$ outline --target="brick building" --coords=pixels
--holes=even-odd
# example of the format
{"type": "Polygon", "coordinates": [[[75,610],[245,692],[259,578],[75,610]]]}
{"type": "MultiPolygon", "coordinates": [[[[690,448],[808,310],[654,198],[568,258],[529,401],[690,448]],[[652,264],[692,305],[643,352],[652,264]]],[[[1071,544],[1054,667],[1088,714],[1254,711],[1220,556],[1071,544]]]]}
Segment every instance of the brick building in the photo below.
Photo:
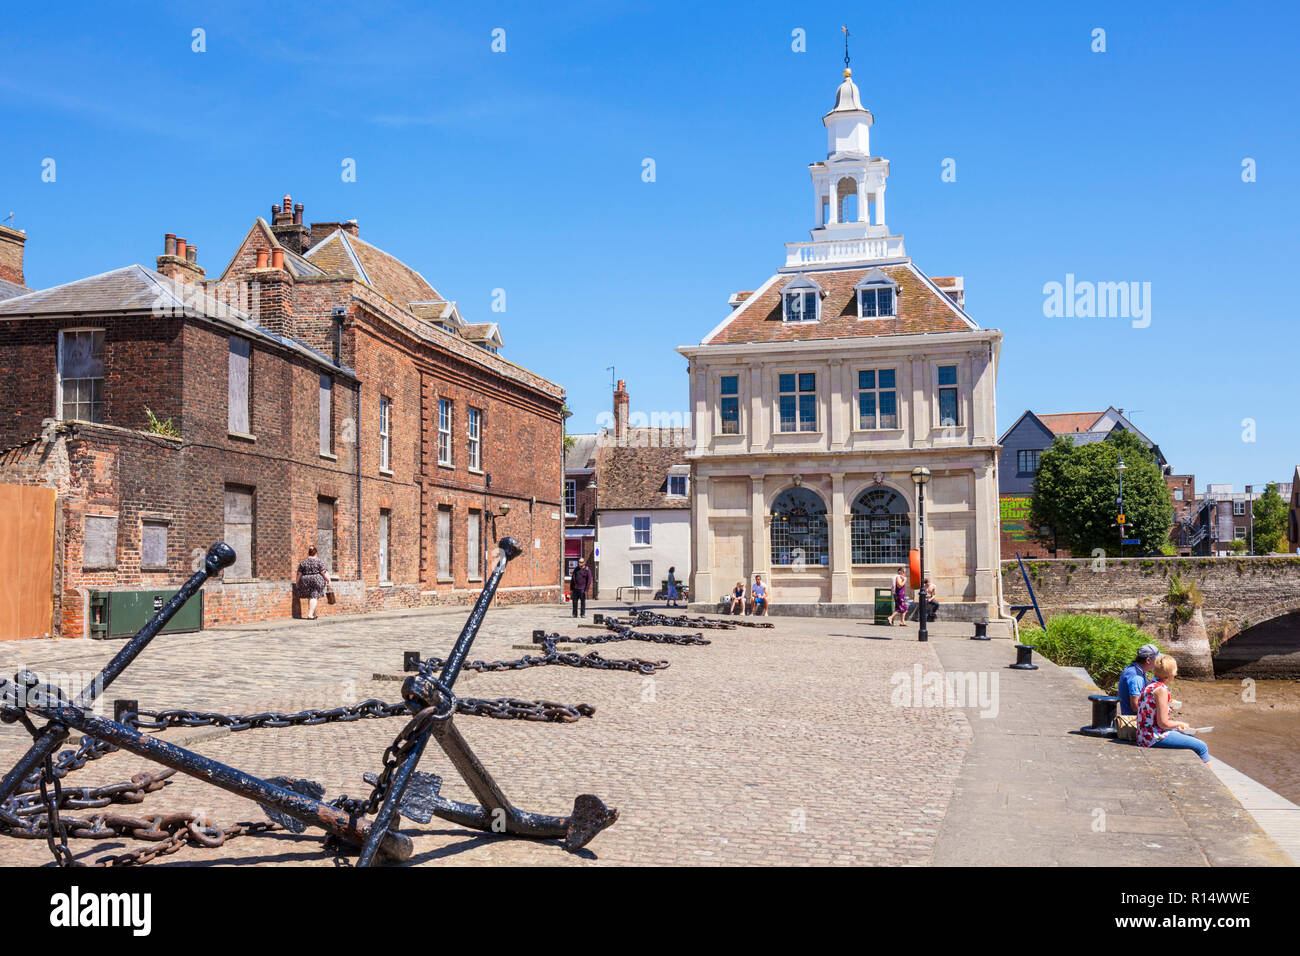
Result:
{"type": "MultiPolygon", "coordinates": [[[[314,543],[337,577],[338,611],[468,601],[478,592],[496,537],[511,533],[527,546],[505,575],[498,602],[558,600],[561,574],[562,388],[501,357],[502,338],[496,323],[471,324],[414,269],[360,238],[356,221],[306,224],[287,195],[268,222],[258,217],[217,279],[207,279],[194,246],[169,233],[155,270],[137,265],[0,301],[0,349],[5,373],[0,393],[0,484],[45,484],[56,489],[54,629],[69,637],[86,633],[90,591],[170,587],[185,579],[210,543],[225,538],[240,552],[236,564],[204,589],[207,624],[287,615],[294,611],[290,583],[297,564],[314,543]]],[[[20,242],[14,271],[10,231],[0,238],[0,279],[23,289],[20,242]]]]}

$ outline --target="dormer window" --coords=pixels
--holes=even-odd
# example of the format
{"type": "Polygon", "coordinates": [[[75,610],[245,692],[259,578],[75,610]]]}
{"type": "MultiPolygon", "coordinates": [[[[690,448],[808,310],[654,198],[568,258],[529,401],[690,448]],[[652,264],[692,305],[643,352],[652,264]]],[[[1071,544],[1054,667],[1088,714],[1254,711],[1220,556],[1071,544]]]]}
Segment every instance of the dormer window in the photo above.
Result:
{"type": "Polygon", "coordinates": [[[897,284],[879,269],[872,269],[854,286],[858,297],[859,319],[891,317],[897,316],[897,284]]]}
{"type": "Polygon", "coordinates": [[[819,318],[820,302],[822,289],[808,277],[800,275],[782,289],[783,322],[817,322],[819,318]]]}

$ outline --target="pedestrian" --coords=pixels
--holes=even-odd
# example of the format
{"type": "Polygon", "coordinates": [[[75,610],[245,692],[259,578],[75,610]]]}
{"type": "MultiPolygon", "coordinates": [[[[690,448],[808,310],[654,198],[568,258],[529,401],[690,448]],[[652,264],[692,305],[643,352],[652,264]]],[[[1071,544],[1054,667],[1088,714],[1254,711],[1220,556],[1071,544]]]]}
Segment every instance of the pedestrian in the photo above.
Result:
{"type": "Polygon", "coordinates": [[[890,626],[895,623],[895,618],[899,619],[897,623],[901,626],[905,625],[905,618],[908,608],[905,571],[904,567],[898,567],[892,586],[894,605],[894,611],[889,617],[890,626]]]}
{"type": "Polygon", "coordinates": [[[1173,680],[1177,674],[1177,663],[1171,655],[1160,655],[1154,660],[1153,667],[1155,679],[1146,684],[1139,695],[1137,719],[1137,738],[1140,746],[1147,747],[1189,749],[1195,752],[1204,764],[1211,760],[1205,741],[1184,732],[1190,729],[1190,724],[1170,719],[1171,692],[1166,682],[1173,680]]]}
{"type": "Polygon", "coordinates": [[[573,613],[573,617],[585,617],[586,599],[587,592],[592,582],[592,572],[587,568],[585,558],[579,558],[578,563],[571,575],[570,588],[573,613]]]}
{"type": "Polygon", "coordinates": [[[936,593],[936,587],[928,576],[924,581],[923,585],[927,606],[927,622],[934,622],[937,616],[938,604],[936,593]]]}
{"type": "Polygon", "coordinates": [[[767,589],[762,583],[760,574],[756,574],[754,580],[751,590],[753,598],[752,604],[754,617],[755,616],[767,616],[769,608],[769,597],[767,589]],[[762,612],[760,615],[760,607],[762,612]]]}
{"type": "Polygon", "coordinates": [[[676,608],[678,597],[678,583],[675,577],[675,567],[670,567],[667,574],[666,597],[666,606],[676,608]]]}
{"type": "Polygon", "coordinates": [[[307,619],[316,620],[317,616],[316,612],[319,599],[325,596],[329,582],[329,575],[324,563],[317,555],[317,547],[311,546],[308,550],[308,555],[298,566],[295,583],[298,597],[308,599],[308,610],[307,619]]]}
{"type": "Polygon", "coordinates": [[[733,589],[728,614],[733,615],[740,611],[746,611],[745,586],[743,581],[738,581],[733,589]]]}

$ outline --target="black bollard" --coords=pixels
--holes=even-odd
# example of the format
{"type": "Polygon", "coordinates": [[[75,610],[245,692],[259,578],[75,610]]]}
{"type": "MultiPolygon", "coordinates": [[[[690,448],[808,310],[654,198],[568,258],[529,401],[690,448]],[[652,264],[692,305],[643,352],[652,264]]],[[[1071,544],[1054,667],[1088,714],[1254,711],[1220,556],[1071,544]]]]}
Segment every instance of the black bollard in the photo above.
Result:
{"type": "Polygon", "coordinates": [[[536,629],[532,631],[532,643],[537,644],[543,644],[547,635],[545,629],[536,629]]]}
{"type": "Polygon", "coordinates": [[[1088,699],[1092,702],[1092,725],[1081,728],[1081,733],[1091,736],[1100,737],[1108,737],[1116,735],[1113,724],[1119,700],[1117,696],[1101,694],[1091,694],[1088,699]]]}
{"type": "Polygon", "coordinates": [[[600,625],[604,623],[604,615],[601,613],[595,613],[593,616],[593,624],[600,625]]]}
{"type": "Polygon", "coordinates": [[[975,622],[975,633],[971,639],[985,641],[991,640],[987,632],[987,621],[975,622]]]}
{"type": "Polygon", "coordinates": [[[1025,644],[1015,644],[1017,651],[1017,662],[1008,666],[1012,669],[1031,670],[1038,670],[1038,665],[1032,663],[1033,646],[1025,644]]]}
{"type": "Polygon", "coordinates": [[[421,659],[421,655],[419,651],[405,651],[403,657],[403,672],[418,672],[420,669],[421,659]]]}

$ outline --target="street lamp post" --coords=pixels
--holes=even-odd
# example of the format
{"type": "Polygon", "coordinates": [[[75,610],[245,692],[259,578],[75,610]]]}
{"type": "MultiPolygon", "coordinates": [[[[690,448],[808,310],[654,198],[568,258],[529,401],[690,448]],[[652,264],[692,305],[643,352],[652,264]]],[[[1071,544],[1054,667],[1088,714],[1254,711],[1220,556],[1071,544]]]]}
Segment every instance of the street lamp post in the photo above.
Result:
{"type": "Polygon", "coordinates": [[[1253,496],[1253,485],[1246,485],[1246,507],[1248,514],[1248,553],[1253,555],[1253,496]]]}
{"type": "MultiPolygon", "coordinates": [[[[1118,514],[1122,519],[1124,515],[1123,496],[1123,474],[1126,470],[1126,466],[1123,461],[1122,456],[1120,456],[1117,465],[1117,469],[1119,480],[1119,492],[1117,500],[1118,514]]],[[[1118,522],[1119,530],[1119,557],[1123,558],[1123,553],[1125,534],[1125,529],[1123,520],[1118,522]]]]}
{"type": "Polygon", "coordinates": [[[918,639],[922,642],[928,642],[927,620],[928,616],[928,604],[925,583],[925,544],[924,529],[925,525],[924,496],[925,485],[930,479],[930,470],[922,466],[915,467],[911,474],[918,490],[918,540],[920,560],[919,634],[918,639]]]}

